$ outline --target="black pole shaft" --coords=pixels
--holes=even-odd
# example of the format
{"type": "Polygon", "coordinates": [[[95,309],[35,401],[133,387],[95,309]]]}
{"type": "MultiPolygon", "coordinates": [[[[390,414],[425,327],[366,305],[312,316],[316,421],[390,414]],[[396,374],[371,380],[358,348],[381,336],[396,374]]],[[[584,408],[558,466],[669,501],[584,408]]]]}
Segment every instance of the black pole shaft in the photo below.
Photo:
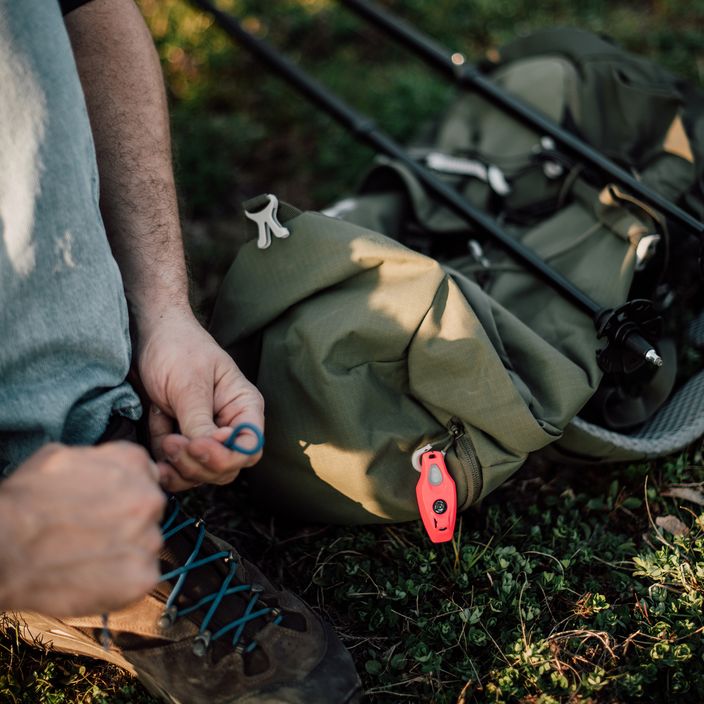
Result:
{"type": "Polygon", "coordinates": [[[603,308],[561,274],[552,268],[533,251],[509,235],[491,218],[471,205],[456,191],[408,156],[404,149],[378,129],[374,122],[355,111],[304,72],[299,67],[243,28],[237,20],[213,6],[208,0],[191,0],[194,4],[211,13],[225,31],[259,59],[285,78],[317,105],[323,108],[333,117],[376,151],[397,160],[413,173],[428,190],[463,219],[486,233],[500,244],[520,262],[556,289],[582,311],[596,317],[603,308]]]}
{"type": "MultiPolygon", "coordinates": [[[[551,286],[580,310],[592,316],[595,326],[599,326],[604,314],[609,314],[602,307],[565,277],[551,267],[534,252],[510,236],[492,219],[471,205],[456,191],[408,156],[404,149],[379,130],[373,122],[352,109],[309,76],[301,69],[261,40],[246,31],[232,16],[219,10],[207,0],[190,0],[193,4],[211,13],[221,27],[232,37],[260,60],[282,76],[295,87],[376,151],[397,160],[413,173],[422,185],[462,219],[484,231],[488,236],[502,245],[506,251],[525,267],[551,286]]],[[[621,342],[646,359],[653,346],[634,330],[621,342]]]]}
{"type": "Polygon", "coordinates": [[[462,85],[470,88],[532,128],[555,139],[566,150],[626,187],[632,194],[698,235],[704,237],[704,224],[651,188],[640,182],[627,172],[573,134],[497,86],[474,66],[465,62],[463,54],[451,52],[388,11],[381,8],[369,0],[339,0],[346,6],[408,47],[432,67],[462,85]]]}

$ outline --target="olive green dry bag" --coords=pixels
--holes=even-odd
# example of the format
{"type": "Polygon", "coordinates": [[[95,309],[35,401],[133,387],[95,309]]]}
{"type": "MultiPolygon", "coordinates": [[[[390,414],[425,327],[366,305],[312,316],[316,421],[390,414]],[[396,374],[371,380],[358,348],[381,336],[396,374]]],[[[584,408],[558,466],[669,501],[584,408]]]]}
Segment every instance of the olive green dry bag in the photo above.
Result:
{"type": "MultiPolygon", "coordinates": [[[[622,434],[587,421],[575,427],[575,418],[601,387],[603,377],[595,355],[602,346],[591,319],[525,271],[429,197],[402,165],[380,158],[356,196],[341,201],[326,212],[301,212],[267,194],[246,203],[248,231],[221,289],[210,328],[255,383],[266,399],[266,445],[263,460],[248,476],[271,504],[309,519],[352,524],[417,519],[415,453],[425,446],[446,451],[446,462],[456,484],[459,510],[481,499],[512,475],[531,453],[551,446],[567,456],[595,459],[649,455],[612,438],[622,434]]],[[[605,308],[624,304],[641,272],[658,265],[658,246],[668,235],[660,217],[613,185],[598,183],[550,143],[472,95],[462,95],[438,125],[431,140],[415,145],[412,153],[463,192],[472,203],[503,219],[505,228],[605,308]]],[[[671,199],[691,197],[698,172],[682,117],[684,101],[675,80],[657,68],[581,31],[548,32],[508,47],[492,75],[498,83],[560,122],[568,122],[611,156],[629,162],[671,199]]],[[[633,410],[639,424],[652,417],[674,383],[673,373],[660,384],[658,403],[625,404],[606,394],[597,407],[617,424],[624,408],[633,410]]],[[[679,446],[704,428],[704,409],[695,410],[696,422],[674,444],[679,446]]]]}

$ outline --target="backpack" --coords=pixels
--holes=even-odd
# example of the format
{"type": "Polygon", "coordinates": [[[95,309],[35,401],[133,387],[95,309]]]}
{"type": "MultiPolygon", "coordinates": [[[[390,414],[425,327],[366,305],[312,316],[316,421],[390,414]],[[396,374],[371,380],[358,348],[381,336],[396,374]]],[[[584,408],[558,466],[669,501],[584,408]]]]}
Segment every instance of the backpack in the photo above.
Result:
{"type": "MultiPolygon", "coordinates": [[[[667,363],[655,375],[604,373],[596,358],[602,346],[592,320],[520,267],[432,198],[402,164],[379,156],[357,193],[322,212],[301,212],[268,194],[244,203],[248,228],[216,302],[210,331],[261,390],[267,405],[267,443],[264,459],[248,477],[272,505],[310,519],[341,523],[415,520],[419,511],[415,492],[421,452],[443,452],[460,511],[482,499],[514,473],[531,453],[541,451],[580,462],[650,458],[682,449],[704,432],[704,374],[677,377],[677,358],[692,297],[700,294],[694,238],[667,225],[659,214],[613,184],[605,184],[542,137],[472,94],[462,94],[431,130],[408,150],[605,308],[619,306],[636,295],[651,298],[667,324],[659,348],[667,363]]],[[[487,70],[497,84],[571,129],[666,196],[701,217],[704,124],[698,96],[664,70],[584,31],[560,29],[541,32],[509,44],[487,70]]],[[[687,344],[702,344],[702,321],[695,318],[687,344]]]]}

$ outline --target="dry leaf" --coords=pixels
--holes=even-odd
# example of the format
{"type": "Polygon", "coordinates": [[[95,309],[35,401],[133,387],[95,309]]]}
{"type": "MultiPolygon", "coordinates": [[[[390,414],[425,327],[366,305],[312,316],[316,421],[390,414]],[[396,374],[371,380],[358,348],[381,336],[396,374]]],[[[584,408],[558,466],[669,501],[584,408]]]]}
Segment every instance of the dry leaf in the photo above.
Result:
{"type": "Polygon", "coordinates": [[[681,536],[685,535],[689,532],[689,528],[681,521],[676,517],[672,515],[665,516],[660,516],[656,517],[655,522],[657,526],[670,533],[675,536],[681,536]]]}
{"type": "Polygon", "coordinates": [[[684,487],[671,487],[660,492],[662,496],[678,498],[684,500],[703,506],[704,506],[704,493],[695,489],[684,487]]]}

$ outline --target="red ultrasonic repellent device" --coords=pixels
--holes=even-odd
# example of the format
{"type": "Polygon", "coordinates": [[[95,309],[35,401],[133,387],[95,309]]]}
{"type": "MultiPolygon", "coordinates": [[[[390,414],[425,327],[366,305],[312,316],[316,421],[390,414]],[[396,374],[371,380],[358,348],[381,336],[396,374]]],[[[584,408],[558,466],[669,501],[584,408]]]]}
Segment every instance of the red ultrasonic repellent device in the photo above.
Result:
{"type": "Polygon", "coordinates": [[[416,493],[420,514],[425,528],[432,542],[437,543],[451,541],[454,531],[457,512],[457,499],[456,486],[446,467],[444,453],[440,451],[431,450],[423,453],[420,459],[420,478],[416,486],[416,493]]]}

